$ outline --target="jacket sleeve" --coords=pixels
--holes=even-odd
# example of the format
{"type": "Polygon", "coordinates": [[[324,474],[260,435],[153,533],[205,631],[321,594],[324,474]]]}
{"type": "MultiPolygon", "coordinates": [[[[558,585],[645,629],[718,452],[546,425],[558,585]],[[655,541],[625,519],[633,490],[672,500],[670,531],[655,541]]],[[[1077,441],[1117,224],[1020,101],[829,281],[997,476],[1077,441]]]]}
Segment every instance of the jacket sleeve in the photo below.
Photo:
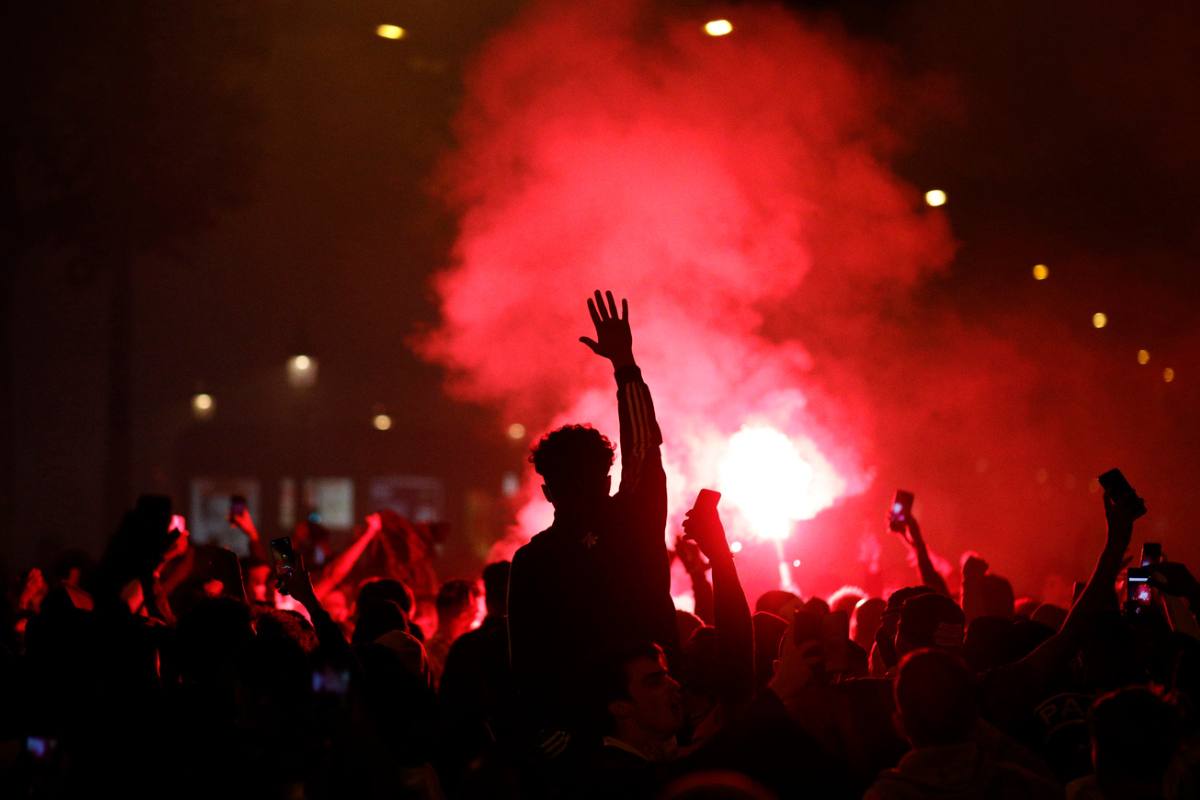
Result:
{"type": "Polygon", "coordinates": [[[666,480],[660,450],[662,439],[649,390],[636,366],[626,366],[616,372],[622,467],[621,482],[615,499],[625,519],[622,532],[629,561],[630,579],[630,598],[640,609],[647,635],[665,648],[672,659],[678,654],[678,636],[673,603],[670,592],[670,562],[665,539],[667,512],[666,480]]]}
{"type": "Polygon", "coordinates": [[[752,619],[747,600],[732,557],[725,556],[713,560],[713,587],[715,626],[717,630],[721,699],[732,706],[749,701],[754,692],[754,641],[752,619]]]}
{"type": "Polygon", "coordinates": [[[618,495],[651,516],[648,520],[661,535],[665,527],[666,515],[666,482],[660,451],[662,436],[656,419],[651,395],[638,367],[629,365],[616,372],[622,472],[618,495]]]}

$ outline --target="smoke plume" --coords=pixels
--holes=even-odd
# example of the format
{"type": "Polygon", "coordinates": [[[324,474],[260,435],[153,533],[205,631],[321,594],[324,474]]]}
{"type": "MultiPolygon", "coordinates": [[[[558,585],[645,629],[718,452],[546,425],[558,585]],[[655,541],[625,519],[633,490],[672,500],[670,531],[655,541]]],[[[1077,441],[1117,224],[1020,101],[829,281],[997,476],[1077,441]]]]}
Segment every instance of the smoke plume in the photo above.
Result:
{"type": "MultiPolygon", "coordinates": [[[[699,488],[713,484],[733,495],[728,523],[736,537],[779,538],[753,514],[764,482],[783,492],[774,520],[804,520],[870,487],[876,469],[873,433],[879,421],[860,350],[895,348],[875,341],[921,280],[947,268],[955,248],[943,214],[923,206],[921,190],[899,178],[890,164],[911,138],[912,107],[931,98],[927,87],[893,77],[887,57],[827,26],[806,23],[777,8],[741,8],[731,36],[706,37],[701,19],[665,16],[636,1],[536,5],[488,44],[468,76],[456,147],[442,173],[444,193],[461,219],[451,264],[435,280],[443,324],[422,343],[424,354],[448,367],[455,396],[494,405],[535,434],[567,421],[590,421],[616,439],[612,375],[576,338],[591,331],[584,302],[595,287],[629,298],[637,356],[653,393],[664,434],[673,519],[678,520],[699,488]]],[[[526,539],[549,519],[541,494],[528,490],[515,533],[526,539]]]]}

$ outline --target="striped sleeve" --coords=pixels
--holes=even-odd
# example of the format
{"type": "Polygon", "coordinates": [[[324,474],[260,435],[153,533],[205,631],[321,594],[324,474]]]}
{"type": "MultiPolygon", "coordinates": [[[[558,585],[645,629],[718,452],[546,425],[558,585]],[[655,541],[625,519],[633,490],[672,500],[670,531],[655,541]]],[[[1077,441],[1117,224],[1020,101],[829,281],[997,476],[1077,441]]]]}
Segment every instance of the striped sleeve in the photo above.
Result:
{"type": "Polygon", "coordinates": [[[658,448],[662,442],[661,434],[655,417],[652,399],[638,367],[626,367],[617,372],[618,390],[618,406],[622,460],[621,490],[634,490],[640,483],[649,459],[659,460],[658,448]]]}

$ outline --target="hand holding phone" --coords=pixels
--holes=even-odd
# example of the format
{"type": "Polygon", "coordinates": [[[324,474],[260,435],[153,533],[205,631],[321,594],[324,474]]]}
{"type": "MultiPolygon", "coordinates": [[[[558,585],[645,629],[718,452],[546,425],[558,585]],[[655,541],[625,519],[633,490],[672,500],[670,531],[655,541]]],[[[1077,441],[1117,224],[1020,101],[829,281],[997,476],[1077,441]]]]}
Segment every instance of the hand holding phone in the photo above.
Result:
{"type": "Polygon", "coordinates": [[[708,489],[701,489],[693,506],[685,516],[683,527],[686,538],[696,542],[702,552],[710,561],[715,558],[731,556],[724,528],[719,516],[717,508],[721,496],[719,492],[708,489]]]}
{"type": "Polygon", "coordinates": [[[888,520],[889,529],[898,533],[904,533],[908,530],[912,516],[912,506],[915,498],[913,493],[905,490],[897,490],[889,509],[888,520]]]}
{"type": "Polygon", "coordinates": [[[285,536],[271,540],[270,544],[276,575],[282,579],[291,578],[298,565],[298,557],[292,546],[290,537],[285,536]]]}
{"type": "Polygon", "coordinates": [[[1116,508],[1128,515],[1130,522],[1144,515],[1147,510],[1145,504],[1119,469],[1114,468],[1104,473],[1098,477],[1098,481],[1104,490],[1105,494],[1116,508]]]}
{"type": "Polygon", "coordinates": [[[311,610],[319,603],[310,578],[302,558],[293,548],[289,537],[281,537],[271,541],[270,545],[274,558],[277,577],[276,588],[281,595],[294,597],[298,602],[311,610]]]}
{"type": "Polygon", "coordinates": [[[1184,564],[1164,561],[1157,563],[1145,568],[1150,575],[1151,584],[1169,595],[1183,597],[1194,603],[1194,607],[1200,608],[1200,584],[1184,564]]]}
{"type": "Polygon", "coordinates": [[[1153,589],[1150,579],[1150,569],[1143,567],[1131,567],[1127,570],[1126,581],[1126,608],[1133,614],[1142,614],[1147,612],[1153,603],[1153,589]]]}

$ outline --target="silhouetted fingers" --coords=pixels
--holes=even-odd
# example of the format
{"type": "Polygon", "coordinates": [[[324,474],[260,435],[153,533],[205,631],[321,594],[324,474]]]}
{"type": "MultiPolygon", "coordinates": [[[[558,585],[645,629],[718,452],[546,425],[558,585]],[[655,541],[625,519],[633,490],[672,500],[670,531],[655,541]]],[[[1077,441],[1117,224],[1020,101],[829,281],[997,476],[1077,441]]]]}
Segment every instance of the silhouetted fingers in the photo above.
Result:
{"type": "Polygon", "coordinates": [[[593,323],[598,329],[601,324],[602,319],[597,309],[596,304],[590,297],[587,302],[589,313],[593,323]]]}
{"type": "Polygon", "coordinates": [[[594,290],[594,301],[602,321],[609,319],[608,311],[603,298],[599,290],[594,290]]]}
{"type": "Polygon", "coordinates": [[[614,319],[619,319],[615,299],[613,293],[610,291],[606,291],[606,296],[608,303],[610,317],[614,319]]]}
{"type": "Polygon", "coordinates": [[[629,318],[628,313],[628,304],[627,299],[623,298],[621,302],[622,310],[621,320],[627,322],[629,318]]]}
{"type": "Polygon", "coordinates": [[[587,346],[595,353],[599,353],[599,343],[587,337],[579,337],[579,341],[587,346]]]}

